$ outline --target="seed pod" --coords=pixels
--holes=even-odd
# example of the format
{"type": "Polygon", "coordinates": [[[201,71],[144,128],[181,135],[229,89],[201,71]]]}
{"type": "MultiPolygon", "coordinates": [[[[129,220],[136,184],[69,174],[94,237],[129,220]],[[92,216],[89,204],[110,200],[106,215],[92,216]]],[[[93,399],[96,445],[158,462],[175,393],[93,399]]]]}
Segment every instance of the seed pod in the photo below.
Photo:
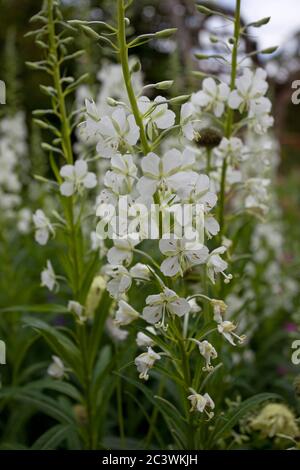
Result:
{"type": "Polygon", "coordinates": [[[216,147],[220,144],[222,137],[221,133],[218,130],[214,128],[205,128],[200,130],[200,132],[196,134],[195,139],[195,143],[200,147],[204,147],[210,149],[216,147]]]}

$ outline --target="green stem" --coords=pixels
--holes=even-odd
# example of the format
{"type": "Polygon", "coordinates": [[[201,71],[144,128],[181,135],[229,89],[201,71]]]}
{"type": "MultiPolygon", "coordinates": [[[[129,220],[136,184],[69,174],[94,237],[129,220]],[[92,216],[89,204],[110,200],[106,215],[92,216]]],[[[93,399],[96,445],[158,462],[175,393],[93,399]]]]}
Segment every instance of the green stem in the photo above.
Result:
{"type": "MultiPolygon", "coordinates": [[[[68,116],[64,92],[62,86],[60,64],[58,52],[58,42],[55,29],[54,7],[53,0],[48,0],[48,23],[49,53],[52,65],[54,86],[56,91],[56,98],[53,98],[52,103],[54,111],[58,111],[61,124],[61,130],[62,140],[61,145],[66,162],[71,165],[74,162],[71,137],[71,128],[68,116]]],[[[89,352],[86,325],[77,325],[76,332],[77,341],[81,351],[84,377],[82,385],[87,413],[87,422],[86,426],[87,436],[87,440],[86,445],[87,449],[95,449],[97,444],[97,436],[94,432],[93,413],[92,386],[91,382],[92,370],[93,364],[90,364],[89,357],[89,352]]],[[[80,250],[82,235],[80,225],[75,223],[74,216],[75,200],[73,196],[65,200],[62,198],[66,219],[68,223],[69,237],[67,242],[70,250],[70,254],[72,274],[71,285],[74,300],[81,301],[81,267],[80,250]]]]}
{"type": "MultiPolygon", "coordinates": [[[[238,49],[240,33],[240,22],[241,0],[236,0],[236,5],[234,25],[234,43],[232,51],[231,79],[230,86],[231,91],[234,90],[235,86],[237,71],[237,63],[238,49]]],[[[225,158],[223,162],[221,177],[221,181],[219,205],[219,220],[220,230],[219,234],[220,244],[222,241],[222,237],[224,233],[225,202],[226,179],[227,167],[227,159],[225,158]]],[[[233,121],[234,115],[234,110],[228,107],[227,114],[227,119],[225,125],[225,136],[230,139],[232,132],[233,121]]]]}
{"type": "Polygon", "coordinates": [[[128,52],[128,47],[126,38],[125,17],[125,13],[124,0],[118,0],[118,44],[120,56],[120,60],[122,68],[124,80],[128,96],[133,114],[135,118],[136,123],[140,130],[140,136],[142,148],[144,154],[150,153],[151,149],[147,139],[145,130],[142,118],[140,114],[135,94],[132,85],[131,80],[131,76],[129,67],[128,52]]]}
{"type": "Polygon", "coordinates": [[[48,16],[49,20],[48,23],[49,45],[49,53],[53,59],[53,76],[55,89],[57,93],[57,102],[61,121],[62,131],[62,147],[65,158],[68,164],[73,164],[73,154],[71,141],[70,136],[71,134],[70,125],[66,109],[65,101],[61,81],[61,77],[59,61],[58,54],[58,45],[55,30],[55,26],[53,10],[53,0],[48,0],[48,16]]]}

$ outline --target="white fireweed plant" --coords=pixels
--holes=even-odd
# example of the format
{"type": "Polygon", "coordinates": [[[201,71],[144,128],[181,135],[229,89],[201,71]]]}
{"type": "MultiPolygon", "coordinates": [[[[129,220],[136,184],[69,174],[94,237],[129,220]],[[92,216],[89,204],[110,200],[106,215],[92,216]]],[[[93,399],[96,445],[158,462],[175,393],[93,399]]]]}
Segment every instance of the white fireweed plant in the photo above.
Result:
{"type": "MultiPolygon", "coordinates": [[[[64,23],[56,0],[46,0],[43,10],[32,19],[44,25],[36,31],[37,41],[45,52],[45,60],[30,65],[50,74],[53,84],[41,87],[51,100],[52,108],[35,112],[36,122],[54,134],[53,142],[42,145],[48,153],[55,180],[43,180],[57,196],[59,210],[49,213],[43,208],[34,213],[35,237],[38,244],[57,243],[56,259],[46,261],[41,276],[42,285],[55,293],[63,289],[66,306],[53,305],[53,311],[68,313],[75,319],[76,330],[59,331],[39,320],[28,321],[48,342],[55,353],[47,374],[65,384],[65,393],[81,405],[84,415],[80,424],[64,410],[87,448],[99,448],[106,403],[116,386],[120,436],[125,443],[124,418],[122,412],[121,384],[128,382],[142,391],[150,402],[149,430],[144,442],[147,447],[160,434],[156,432],[157,416],[163,415],[170,434],[169,447],[181,449],[203,449],[216,447],[219,439],[235,425],[243,411],[265,399],[266,395],[251,398],[251,403],[241,404],[234,417],[222,414],[222,396],[220,390],[227,374],[222,362],[226,351],[226,361],[244,343],[247,333],[227,313],[226,297],[241,274],[235,272],[235,248],[239,237],[238,230],[249,214],[264,218],[268,210],[268,189],[270,181],[264,173],[251,166],[251,160],[260,156],[251,135],[263,136],[272,125],[271,103],[267,97],[268,84],[264,70],[252,68],[249,56],[243,57],[239,51],[243,36],[249,27],[262,27],[268,19],[242,27],[240,19],[241,0],[236,1],[235,17],[226,19],[234,26],[223,57],[229,71],[228,80],[206,75],[198,91],[170,98],[162,95],[172,88],[172,80],[142,86],[139,61],[129,59],[129,52],[154,39],[170,38],[177,30],[169,29],[132,38],[126,11],[132,2],[115,1],[117,16],[112,24],[75,20],[64,23]],[[68,96],[75,91],[85,78],[74,79],[64,72],[66,62],[82,55],[84,51],[67,52],[72,39],[67,32],[81,30],[101,45],[109,46],[120,63],[126,95],[101,96],[101,106],[86,95],[85,117],[78,127],[81,140],[94,148],[94,157],[84,159],[84,152],[75,160],[71,137],[78,120],[79,111],[69,109],[68,96]],[[157,239],[149,240],[141,222],[137,225],[138,236],[122,236],[122,225],[117,237],[109,241],[101,239],[96,220],[103,222],[103,202],[116,207],[122,195],[131,204],[158,205],[157,239]],[[164,220],[174,208],[185,204],[201,204],[204,213],[192,212],[191,223],[194,228],[203,216],[204,240],[191,242],[164,231],[164,220]],[[140,350],[108,380],[106,373],[111,370],[99,348],[104,323],[118,351],[131,340],[131,351],[135,351],[135,343],[140,350]],[[93,170],[95,164],[105,161],[106,173],[99,178],[93,170]],[[90,199],[97,194],[94,212],[90,199]]],[[[197,7],[202,14],[219,14],[204,7],[197,7]]],[[[198,59],[211,57],[197,54],[198,59]]]]}

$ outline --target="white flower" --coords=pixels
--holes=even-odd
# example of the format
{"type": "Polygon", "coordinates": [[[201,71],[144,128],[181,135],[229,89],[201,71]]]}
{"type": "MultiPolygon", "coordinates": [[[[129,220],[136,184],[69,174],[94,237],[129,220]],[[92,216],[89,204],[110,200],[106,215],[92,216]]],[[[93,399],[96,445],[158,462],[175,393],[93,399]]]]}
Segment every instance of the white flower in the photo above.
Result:
{"type": "Polygon", "coordinates": [[[268,188],[270,184],[270,180],[263,178],[250,178],[245,182],[244,187],[246,192],[245,205],[246,209],[254,212],[259,214],[266,215],[269,209],[269,197],[268,188]]]}
{"type": "Polygon", "coordinates": [[[149,98],[145,96],[141,96],[138,101],[139,110],[142,115],[143,120],[146,126],[148,136],[151,140],[156,129],[169,129],[174,124],[176,116],[174,112],[168,109],[168,105],[165,98],[161,96],[156,97],[152,103],[149,98]]]}
{"type": "Polygon", "coordinates": [[[108,333],[114,341],[119,342],[125,341],[127,339],[128,335],[128,331],[120,328],[120,327],[116,325],[114,320],[110,317],[106,320],[105,326],[108,333]]]}
{"type": "Polygon", "coordinates": [[[227,309],[227,306],[225,302],[221,300],[216,299],[212,299],[211,302],[213,309],[214,315],[214,319],[217,323],[221,323],[223,321],[223,317],[227,309]]]}
{"type": "Polygon", "coordinates": [[[202,90],[192,95],[192,104],[201,108],[205,108],[206,111],[212,110],[216,117],[221,117],[224,112],[225,108],[225,103],[227,100],[230,93],[230,90],[227,84],[223,83],[223,82],[218,85],[213,78],[207,78],[203,81],[202,90]]]}
{"type": "Polygon", "coordinates": [[[57,379],[61,379],[64,377],[66,370],[64,365],[61,359],[58,357],[54,355],[52,357],[53,362],[49,365],[49,366],[47,370],[48,375],[49,375],[53,378],[57,379]]]}
{"type": "Polygon", "coordinates": [[[32,217],[35,228],[35,240],[41,245],[46,245],[47,242],[49,238],[49,236],[50,232],[54,236],[55,232],[53,227],[49,220],[41,209],[38,209],[33,215],[32,217]]]}
{"type": "Polygon", "coordinates": [[[248,117],[250,117],[249,128],[254,130],[257,134],[262,135],[266,133],[269,128],[273,126],[274,122],[274,118],[270,115],[272,104],[270,100],[265,97],[261,97],[251,103],[248,117]]]}
{"type": "Polygon", "coordinates": [[[203,368],[204,371],[209,371],[213,370],[213,366],[211,365],[211,361],[212,359],[216,359],[218,355],[214,347],[206,340],[205,340],[201,342],[196,340],[196,342],[198,346],[200,354],[205,358],[206,364],[203,368]]]}
{"type": "Polygon", "coordinates": [[[243,343],[245,339],[245,335],[239,336],[235,333],[233,332],[235,331],[237,327],[230,321],[223,321],[218,324],[218,330],[234,347],[235,345],[234,338],[238,339],[239,343],[243,343]]]}
{"type": "Polygon", "coordinates": [[[208,412],[207,409],[215,409],[215,404],[207,392],[203,395],[196,393],[194,389],[190,389],[192,393],[188,398],[191,402],[191,407],[190,411],[193,412],[193,411],[197,411],[201,413],[205,412],[207,415],[210,420],[214,415],[214,412],[208,412]]]}
{"type": "Polygon", "coordinates": [[[184,103],[181,107],[180,118],[180,124],[182,131],[183,134],[187,140],[192,141],[194,138],[194,129],[192,120],[194,112],[194,107],[192,103],[190,102],[186,102],[188,103],[184,103]]]}
{"type": "Polygon", "coordinates": [[[201,312],[201,308],[197,303],[197,302],[195,298],[193,298],[188,301],[188,302],[190,306],[190,313],[194,314],[199,312],[200,310],[201,312]]]}
{"type": "Polygon", "coordinates": [[[148,380],[149,376],[148,373],[149,369],[153,368],[155,361],[160,360],[161,356],[157,353],[150,347],[149,346],[147,352],[143,353],[136,357],[135,361],[134,361],[138,371],[140,373],[139,376],[140,379],[148,380]]]}
{"type": "Polygon", "coordinates": [[[20,233],[24,234],[28,234],[30,231],[30,226],[32,218],[32,213],[30,209],[25,207],[18,212],[18,216],[17,227],[20,233]]]}
{"type": "Polygon", "coordinates": [[[84,317],[83,311],[84,313],[84,308],[79,302],[72,300],[71,299],[68,303],[68,309],[70,312],[75,314],[80,322],[84,322],[87,319],[85,315],[84,317]]]}
{"type": "Polygon", "coordinates": [[[117,300],[121,298],[130,288],[132,283],[132,279],[128,271],[125,267],[121,265],[117,266],[111,265],[107,265],[104,270],[105,274],[113,278],[107,283],[107,289],[110,294],[113,298],[117,300]]]}
{"type": "MultiPolygon", "coordinates": [[[[138,332],[136,339],[136,342],[139,347],[147,347],[145,348],[152,347],[154,344],[154,342],[151,337],[142,332],[138,332]]],[[[156,335],[156,331],[153,327],[149,326],[145,329],[154,335],[156,335]]]]}
{"type": "Polygon", "coordinates": [[[226,160],[228,164],[234,166],[241,162],[245,161],[249,155],[249,151],[244,145],[240,138],[232,137],[229,139],[224,137],[221,141],[219,145],[214,151],[215,154],[218,160],[217,161],[218,166],[222,166],[224,160],[226,160]]]}
{"type": "Polygon", "coordinates": [[[116,154],[120,146],[121,147],[131,147],[137,143],[139,136],[139,128],[136,124],[133,114],[127,116],[123,108],[119,108],[113,112],[111,116],[104,116],[98,124],[99,133],[100,133],[97,146],[97,151],[103,158],[109,158],[116,154]]]}
{"type": "Polygon", "coordinates": [[[236,89],[231,92],[228,102],[229,106],[233,109],[239,109],[242,113],[245,108],[249,109],[252,103],[266,94],[268,88],[268,84],[266,80],[267,74],[263,69],[259,68],[253,72],[248,68],[244,70],[243,75],[236,80],[236,89]]]}
{"type": "Polygon", "coordinates": [[[52,291],[57,288],[58,288],[58,283],[56,279],[56,275],[55,274],[50,260],[47,260],[47,264],[46,268],[42,271],[41,276],[41,286],[45,286],[46,287],[51,291],[52,291]]]}
{"type": "Polygon", "coordinates": [[[91,243],[91,249],[92,251],[96,251],[100,250],[101,257],[103,257],[106,253],[107,250],[105,246],[104,240],[98,235],[96,231],[92,231],[90,235],[91,243]]]}
{"type": "Polygon", "coordinates": [[[114,239],[114,247],[110,248],[107,254],[107,256],[109,263],[115,265],[119,265],[123,263],[130,264],[133,257],[133,253],[134,247],[141,241],[138,239],[130,236],[125,238],[120,238],[114,239]]]}
{"type": "Polygon", "coordinates": [[[118,175],[120,175],[127,181],[129,186],[131,185],[133,181],[137,174],[137,168],[133,161],[133,159],[132,155],[128,154],[123,155],[117,154],[112,157],[111,162],[111,167],[112,171],[118,175]]]}
{"type": "Polygon", "coordinates": [[[123,325],[127,325],[139,318],[139,313],[132,307],[126,302],[124,300],[120,300],[118,304],[118,310],[116,311],[115,322],[116,326],[123,325]]]}
{"type": "Polygon", "coordinates": [[[197,176],[195,172],[187,170],[194,164],[194,154],[193,154],[186,150],[182,153],[176,149],[171,149],[165,153],[163,157],[159,158],[156,154],[152,152],[142,159],[141,165],[144,175],[139,180],[137,184],[137,188],[142,197],[152,197],[158,188],[165,190],[168,189],[176,190],[188,184],[192,179],[195,180],[197,176]]]}
{"type": "Polygon", "coordinates": [[[142,263],[138,263],[131,267],[131,268],[129,271],[131,276],[138,281],[137,282],[137,283],[140,281],[149,281],[150,279],[150,272],[148,266],[142,263]]]}
{"type": "Polygon", "coordinates": [[[221,246],[212,251],[209,255],[207,261],[207,274],[212,283],[215,284],[215,275],[219,273],[220,273],[224,276],[225,280],[224,282],[227,283],[232,279],[232,275],[231,274],[227,275],[224,271],[228,268],[228,263],[222,259],[219,255],[225,253],[226,251],[226,247],[222,246],[221,246]]]}
{"type": "Polygon", "coordinates": [[[182,277],[184,271],[196,265],[203,264],[206,262],[209,252],[207,248],[200,243],[194,241],[190,242],[184,239],[177,239],[174,237],[170,237],[170,239],[161,239],[159,242],[159,250],[168,258],[163,261],[160,268],[164,275],[172,277],[179,273],[180,273],[182,277]]]}
{"type": "Polygon", "coordinates": [[[175,315],[180,317],[186,315],[190,310],[190,306],[187,300],[179,297],[174,291],[170,289],[165,287],[163,291],[159,294],[151,295],[146,298],[146,302],[147,306],[143,310],[142,317],[149,323],[153,324],[157,324],[165,329],[165,317],[166,313],[171,315],[175,315]]]}
{"type": "Polygon", "coordinates": [[[61,194],[68,197],[72,195],[76,192],[82,192],[82,188],[94,188],[97,184],[96,176],[93,172],[88,172],[88,168],[87,163],[83,160],[77,160],[74,165],[66,165],[62,167],[60,171],[60,175],[65,179],[65,182],[61,184],[60,189],[61,194]]]}

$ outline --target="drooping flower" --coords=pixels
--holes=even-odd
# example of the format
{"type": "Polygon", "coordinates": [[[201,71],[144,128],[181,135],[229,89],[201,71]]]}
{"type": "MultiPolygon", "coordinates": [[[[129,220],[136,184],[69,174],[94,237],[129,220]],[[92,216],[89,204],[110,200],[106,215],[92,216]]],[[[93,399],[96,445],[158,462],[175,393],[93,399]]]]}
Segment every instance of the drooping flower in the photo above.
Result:
{"type": "Polygon", "coordinates": [[[295,416],[291,410],[285,405],[280,403],[270,403],[265,406],[256,417],[253,418],[250,423],[251,428],[260,432],[263,438],[273,438],[279,435],[283,435],[288,436],[292,438],[296,438],[299,434],[299,428],[295,416]]]}
{"type": "Polygon", "coordinates": [[[203,82],[202,86],[202,90],[192,95],[192,103],[194,106],[198,106],[205,109],[206,112],[212,110],[216,117],[220,117],[223,115],[225,108],[225,104],[229,96],[230,92],[228,85],[222,82],[218,85],[213,78],[206,78],[203,82]]]}
{"type": "Polygon", "coordinates": [[[218,323],[221,323],[223,320],[224,315],[227,309],[227,306],[225,302],[221,300],[217,299],[212,299],[211,302],[213,309],[214,316],[214,320],[218,323]]]}
{"type": "Polygon", "coordinates": [[[213,366],[211,365],[211,361],[212,359],[216,359],[218,355],[217,352],[211,343],[210,343],[206,340],[202,341],[198,341],[196,340],[197,345],[199,349],[200,354],[205,358],[206,364],[203,368],[204,371],[209,371],[213,370],[213,366]]]}
{"type": "Polygon", "coordinates": [[[71,299],[68,303],[68,310],[75,315],[80,323],[81,323],[87,320],[87,318],[84,314],[84,306],[79,303],[79,302],[72,300],[71,299]]]}
{"type": "Polygon", "coordinates": [[[135,320],[139,318],[139,314],[133,307],[123,300],[120,300],[118,304],[118,308],[116,312],[115,321],[116,326],[127,325],[131,323],[135,320]]]}
{"type": "Polygon", "coordinates": [[[156,361],[161,359],[161,356],[157,353],[150,347],[148,347],[147,352],[141,354],[135,358],[135,364],[139,373],[139,378],[144,380],[148,380],[149,378],[149,369],[153,368],[154,365],[156,361]]]}
{"type": "Polygon", "coordinates": [[[57,278],[54,271],[50,260],[47,260],[47,264],[45,269],[41,272],[41,285],[42,287],[46,287],[51,291],[55,291],[53,290],[58,289],[59,284],[58,286],[57,278]]]}
{"type": "Polygon", "coordinates": [[[35,239],[40,245],[44,245],[48,242],[49,236],[50,234],[54,235],[55,233],[54,229],[52,225],[49,220],[41,209],[38,209],[33,215],[32,217],[35,228],[35,239]]]}
{"type": "Polygon", "coordinates": [[[209,409],[213,410],[215,408],[215,404],[207,392],[203,395],[202,395],[198,393],[194,390],[192,389],[189,390],[193,393],[192,394],[188,396],[188,400],[192,401],[191,402],[191,407],[190,411],[193,412],[193,411],[197,411],[201,413],[205,412],[207,415],[210,420],[214,415],[214,412],[208,412],[207,409],[209,409]]]}
{"type": "Polygon", "coordinates": [[[48,375],[56,379],[61,379],[65,376],[66,370],[64,364],[61,359],[57,356],[53,355],[52,358],[53,361],[49,366],[47,370],[48,375]]]}
{"type": "Polygon", "coordinates": [[[77,160],[74,165],[66,165],[61,168],[60,174],[65,180],[60,187],[60,191],[62,195],[68,197],[72,195],[77,192],[81,193],[84,188],[94,188],[97,184],[96,176],[93,172],[88,172],[88,167],[87,163],[83,160],[77,160]]]}
{"type": "Polygon", "coordinates": [[[228,263],[221,258],[219,254],[224,254],[226,251],[226,247],[222,246],[221,246],[212,251],[209,255],[206,262],[207,266],[207,274],[212,283],[215,284],[215,276],[220,273],[222,274],[225,279],[224,283],[228,283],[232,279],[232,275],[230,274],[226,275],[225,271],[228,267],[228,263]]]}
{"type": "Polygon", "coordinates": [[[161,293],[155,295],[151,295],[146,298],[146,302],[147,306],[143,310],[142,316],[147,322],[152,324],[156,324],[165,328],[165,315],[167,314],[182,317],[190,311],[190,306],[187,300],[178,296],[174,291],[166,287],[165,287],[161,293]]]}
{"type": "Polygon", "coordinates": [[[179,273],[183,275],[184,271],[192,267],[206,262],[209,252],[207,248],[202,244],[195,241],[191,242],[185,239],[177,239],[171,235],[169,239],[161,239],[159,242],[159,249],[167,258],[162,263],[160,268],[164,275],[167,276],[172,277],[179,273]]]}
{"type": "Polygon", "coordinates": [[[236,330],[237,326],[230,321],[223,321],[218,324],[218,331],[234,346],[236,345],[234,341],[234,337],[235,338],[240,342],[238,343],[243,343],[246,337],[244,335],[240,336],[237,335],[234,331],[236,330]]]}

